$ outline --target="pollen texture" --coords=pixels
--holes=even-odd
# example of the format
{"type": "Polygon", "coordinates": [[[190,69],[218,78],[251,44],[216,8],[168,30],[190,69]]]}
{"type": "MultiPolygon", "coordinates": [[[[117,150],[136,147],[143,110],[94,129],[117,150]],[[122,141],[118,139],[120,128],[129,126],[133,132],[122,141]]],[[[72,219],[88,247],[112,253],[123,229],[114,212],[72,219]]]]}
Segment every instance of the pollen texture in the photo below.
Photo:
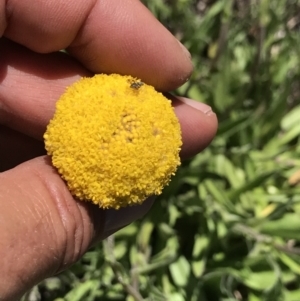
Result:
{"type": "Polygon", "coordinates": [[[53,118],[50,122],[44,135],[46,149],[59,173],[66,182],[71,193],[80,200],[90,201],[104,208],[118,208],[141,203],[149,196],[160,194],[180,164],[179,151],[182,144],[180,126],[170,101],[152,87],[131,76],[123,76],[115,74],[109,75],[100,74],[90,78],[83,78],[68,88],[58,101],[56,105],[56,111],[53,118]]]}

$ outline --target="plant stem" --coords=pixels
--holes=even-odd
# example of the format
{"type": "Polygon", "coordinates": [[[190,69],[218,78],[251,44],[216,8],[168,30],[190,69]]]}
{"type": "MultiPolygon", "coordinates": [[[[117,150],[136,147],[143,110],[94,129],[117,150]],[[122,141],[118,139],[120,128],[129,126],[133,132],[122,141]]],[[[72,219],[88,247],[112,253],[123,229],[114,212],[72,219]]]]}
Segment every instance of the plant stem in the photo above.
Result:
{"type": "Polygon", "coordinates": [[[134,298],[135,301],[144,301],[144,299],[137,289],[135,288],[126,281],[123,276],[123,271],[120,269],[121,265],[119,262],[117,262],[114,256],[114,237],[113,235],[109,237],[104,241],[104,246],[106,250],[107,256],[107,261],[111,267],[118,282],[122,285],[124,290],[130,295],[134,298]]]}

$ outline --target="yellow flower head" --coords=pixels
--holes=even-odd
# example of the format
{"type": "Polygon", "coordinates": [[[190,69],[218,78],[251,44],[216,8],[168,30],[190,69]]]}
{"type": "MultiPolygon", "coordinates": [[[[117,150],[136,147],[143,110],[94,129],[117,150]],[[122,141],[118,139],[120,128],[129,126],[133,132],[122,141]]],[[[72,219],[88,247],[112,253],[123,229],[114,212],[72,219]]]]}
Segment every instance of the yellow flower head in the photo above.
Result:
{"type": "Polygon", "coordinates": [[[180,164],[179,153],[182,142],[179,122],[176,117],[170,101],[152,87],[130,76],[123,76],[115,74],[109,75],[100,74],[90,78],[83,78],[68,88],[57,102],[55,115],[48,125],[47,130],[44,136],[46,149],[52,160],[53,164],[66,182],[71,193],[79,199],[91,201],[103,208],[118,208],[141,203],[149,196],[160,194],[180,164]]]}

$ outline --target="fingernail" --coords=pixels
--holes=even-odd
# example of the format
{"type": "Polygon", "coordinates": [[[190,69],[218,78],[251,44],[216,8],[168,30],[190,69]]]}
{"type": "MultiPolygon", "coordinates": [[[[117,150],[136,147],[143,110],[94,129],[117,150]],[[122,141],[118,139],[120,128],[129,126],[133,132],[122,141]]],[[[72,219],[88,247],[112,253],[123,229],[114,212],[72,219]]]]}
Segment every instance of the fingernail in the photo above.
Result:
{"type": "Polygon", "coordinates": [[[204,103],[199,102],[188,98],[182,97],[176,97],[182,102],[183,102],[188,105],[200,111],[209,116],[210,115],[214,114],[211,107],[204,103]]]}
{"type": "Polygon", "coordinates": [[[191,55],[189,51],[187,49],[180,41],[176,39],[185,55],[190,61],[191,59],[191,55]]]}
{"type": "Polygon", "coordinates": [[[154,195],[153,197],[149,197],[143,204],[129,207],[122,208],[118,210],[112,209],[105,210],[105,223],[104,227],[103,236],[106,237],[121,228],[140,218],[142,218],[150,209],[156,197],[154,195]]]}

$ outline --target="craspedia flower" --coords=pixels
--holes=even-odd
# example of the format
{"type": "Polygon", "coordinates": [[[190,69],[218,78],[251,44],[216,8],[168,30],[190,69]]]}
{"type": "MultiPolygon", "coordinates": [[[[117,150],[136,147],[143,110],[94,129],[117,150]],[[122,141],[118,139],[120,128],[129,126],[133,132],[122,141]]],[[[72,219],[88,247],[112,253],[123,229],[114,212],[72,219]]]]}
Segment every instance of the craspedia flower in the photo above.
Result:
{"type": "Polygon", "coordinates": [[[152,87],[130,76],[123,76],[115,74],[109,75],[100,74],[90,78],[83,78],[68,88],[57,102],[55,115],[50,122],[44,135],[46,149],[59,173],[66,182],[71,193],[79,199],[93,202],[103,208],[118,208],[130,205],[142,203],[146,198],[152,195],[159,195],[168,183],[180,163],[179,152],[182,144],[180,126],[170,101],[152,87]]]}

